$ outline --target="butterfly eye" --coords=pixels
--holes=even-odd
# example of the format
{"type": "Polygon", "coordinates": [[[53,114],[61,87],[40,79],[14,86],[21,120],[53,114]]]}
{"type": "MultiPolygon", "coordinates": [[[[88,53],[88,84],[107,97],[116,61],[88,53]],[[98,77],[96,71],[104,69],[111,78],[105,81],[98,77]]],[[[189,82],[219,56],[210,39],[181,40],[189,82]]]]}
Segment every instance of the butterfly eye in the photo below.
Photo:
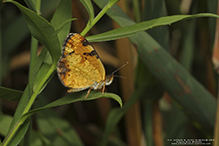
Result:
{"type": "Polygon", "coordinates": [[[106,83],[104,84],[109,85],[113,82],[114,76],[112,73],[111,75],[107,75],[106,78],[106,83]]]}

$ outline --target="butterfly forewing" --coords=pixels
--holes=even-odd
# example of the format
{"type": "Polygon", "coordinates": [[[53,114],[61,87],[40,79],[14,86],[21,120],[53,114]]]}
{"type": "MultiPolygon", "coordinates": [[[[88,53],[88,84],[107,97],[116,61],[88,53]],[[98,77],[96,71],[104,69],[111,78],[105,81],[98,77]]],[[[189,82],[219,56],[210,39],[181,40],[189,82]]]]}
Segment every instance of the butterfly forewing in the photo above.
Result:
{"type": "Polygon", "coordinates": [[[70,90],[68,91],[74,92],[83,90],[90,87],[95,84],[101,82],[105,80],[105,70],[103,65],[98,55],[94,49],[84,37],[78,34],[74,33],[70,33],[67,37],[63,44],[62,55],[57,65],[57,72],[59,77],[61,81],[65,86],[70,88],[70,90]]]}

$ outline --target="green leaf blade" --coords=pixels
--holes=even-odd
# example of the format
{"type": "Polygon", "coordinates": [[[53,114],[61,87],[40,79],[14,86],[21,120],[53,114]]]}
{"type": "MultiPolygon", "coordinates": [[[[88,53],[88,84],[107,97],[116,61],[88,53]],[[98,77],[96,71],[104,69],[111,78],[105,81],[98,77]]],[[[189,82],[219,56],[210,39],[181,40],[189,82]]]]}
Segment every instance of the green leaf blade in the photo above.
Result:
{"type": "Polygon", "coordinates": [[[89,15],[89,18],[88,25],[90,25],[94,18],[94,12],[92,4],[90,0],[80,0],[82,4],[83,4],[87,11],[89,15]]]}
{"type": "MultiPolygon", "coordinates": [[[[72,2],[68,0],[61,0],[54,14],[52,20],[51,18],[51,23],[55,30],[60,29],[60,27],[62,28],[60,32],[59,30],[58,34],[57,32],[58,38],[61,44],[60,44],[61,46],[63,42],[66,37],[69,33],[71,25],[71,21],[74,20],[76,20],[74,19],[76,18],[72,19],[72,2]]],[[[61,49],[62,45],[61,47],[60,45],[60,51],[61,49]]]]}
{"type": "MultiPolygon", "coordinates": [[[[70,94],[55,101],[40,108],[35,109],[29,112],[23,116],[24,119],[27,115],[27,117],[33,114],[42,110],[44,110],[50,108],[59,106],[72,103],[74,102],[83,101],[87,93],[85,92],[77,92],[79,93],[70,94]]],[[[111,98],[117,101],[120,105],[122,108],[122,102],[121,98],[117,95],[112,93],[104,93],[103,96],[101,92],[92,91],[89,95],[85,101],[88,100],[93,100],[104,97],[107,98],[111,98]]]]}
{"type": "Polygon", "coordinates": [[[48,21],[38,15],[34,12],[30,10],[25,7],[14,1],[7,1],[5,2],[10,2],[17,6],[19,8],[23,15],[28,25],[30,31],[33,36],[41,43],[47,48],[50,53],[52,57],[55,62],[57,61],[59,57],[61,52],[60,48],[60,44],[56,33],[54,29],[48,21]]]}
{"type": "Polygon", "coordinates": [[[36,11],[35,3],[37,3],[35,1],[31,0],[24,0],[27,5],[31,10],[36,11]]]}
{"type": "Polygon", "coordinates": [[[156,27],[165,25],[169,25],[176,22],[187,19],[202,17],[212,17],[219,18],[219,16],[214,14],[206,13],[200,13],[202,14],[190,15],[180,15],[168,16],[155,19],[135,24],[129,25],[131,26],[126,26],[116,29],[103,33],[100,34],[87,37],[87,40],[91,42],[109,41],[112,40],[118,39],[131,36],[137,33],[156,27]]]}
{"type": "Polygon", "coordinates": [[[28,125],[29,127],[29,122],[26,123],[26,125],[24,125],[17,129],[19,130],[17,131],[20,135],[17,137],[15,138],[17,139],[12,139],[11,141],[7,141],[8,136],[12,135],[11,134],[12,129],[13,130],[15,126],[17,126],[19,120],[28,102],[30,97],[29,98],[30,92],[29,94],[30,89],[28,85],[25,89],[25,91],[23,93],[18,106],[15,113],[12,121],[8,132],[7,134],[7,138],[4,139],[3,143],[7,143],[9,142],[14,144],[15,145],[20,142],[27,130],[28,125]]]}

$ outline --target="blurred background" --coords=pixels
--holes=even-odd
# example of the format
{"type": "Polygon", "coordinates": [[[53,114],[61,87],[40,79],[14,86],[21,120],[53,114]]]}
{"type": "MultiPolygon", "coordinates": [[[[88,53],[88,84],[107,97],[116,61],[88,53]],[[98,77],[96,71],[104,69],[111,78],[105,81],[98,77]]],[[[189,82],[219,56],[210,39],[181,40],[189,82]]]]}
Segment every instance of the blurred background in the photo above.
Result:
{"type": "MultiPolygon", "coordinates": [[[[193,139],[200,138],[213,138],[213,131],[206,133],[195,127],[182,110],[176,105],[168,94],[161,89],[156,91],[157,95],[148,99],[142,98],[131,107],[119,123],[110,139],[109,145],[128,145],[132,146],[149,145],[171,145],[168,140],[176,138],[189,138],[193,139]],[[144,131],[152,131],[153,135],[149,134],[144,131]]],[[[216,18],[199,18],[197,19],[185,20],[166,26],[151,29],[147,32],[153,37],[178,61],[216,98],[217,92],[217,76],[212,63],[212,50],[214,42],[216,18]]],[[[31,36],[25,21],[22,15],[17,7],[10,3],[0,4],[0,43],[1,47],[0,54],[0,82],[2,86],[23,91],[28,83],[28,69],[30,54],[31,36]]],[[[33,116],[33,129],[38,132],[38,135],[44,135],[48,141],[53,138],[46,135],[46,124],[41,119],[48,118],[47,114],[52,115],[58,119],[62,120],[69,124],[76,132],[85,145],[90,146],[96,146],[103,133],[106,121],[110,110],[119,106],[117,102],[109,99],[102,98],[94,101],[78,102],[62,106],[41,112],[33,116]]],[[[130,61],[126,67],[119,71],[119,75],[127,77],[127,79],[115,78],[112,84],[106,87],[106,92],[111,92],[117,94],[122,98],[124,103],[126,103],[135,90],[141,75],[147,77],[148,84],[157,82],[155,78],[145,68],[142,72],[141,64],[134,46],[130,42],[128,38],[116,40],[115,41],[91,43],[99,55],[105,67],[107,74],[109,74],[127,61],[130,61]]],[[[166,0],[161,2],[157,0],[152,1],[148,0],[122,0],[118,4],[131,18],[137,22],[145,21],[164,16],[187,14],[192,14],[204,12],[217,13],[217,0],[208,1],[204,0],[166,0]]],[[[52,79],[44,90],[39,96],[34,106],[35,107],[39,106],[43,103],[48,103],[53,101],[66,95],[67,90],[60,81],[55,73],[52,79]]],[[[78,20],[72,22],[71,28],[70,32],[80,33],[85,27],[89,16],[84,7],[79,0],[72,0],[72,16],[78,20]]],[[[112,20],[106,14],[89,32],[86,36],[102,33],[120,27],[112,20]]],[[[52,17],[60,0],[48,0],[41,3],[41,15],[49,21],[52,17]]],[[[15,110],[18,103],[17,101],[1,100],[0,108],[2,113],[13,116],[15,110]]],[[[93,4],[96,15],[101,10],[95,3],[93,4]]],[[[40,52],[43,46],[39,43],[37,52],[40,52]]],[[[22,5],[27,6],[23,0],[18,0],[22,5]]]]}

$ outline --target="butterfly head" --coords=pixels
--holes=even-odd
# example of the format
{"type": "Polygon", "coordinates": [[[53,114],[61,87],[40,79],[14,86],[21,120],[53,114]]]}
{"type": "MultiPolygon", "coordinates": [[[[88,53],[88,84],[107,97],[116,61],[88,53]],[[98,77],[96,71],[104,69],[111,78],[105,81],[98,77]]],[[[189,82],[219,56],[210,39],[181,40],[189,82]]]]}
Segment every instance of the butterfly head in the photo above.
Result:
{"type": "Polygon", "coordinates": [[[126,63],[116,70],[111,73],[111,74],[106,76],[106,83],[104,84],[109,85],[112,83],[112,82],[114,78],[114,76],[122,78],[126,78],[126,77],[115,75],[113,74],[122,68],[129,63],[127,61],[126,63]]]}
{"type": "Polygon", "coordinates": [[[104,84],[109,85],[113,82],[114,76],[114,74],[109,74],[111,75],[107,75],[106,78],[106,83],[104,84]]]}

